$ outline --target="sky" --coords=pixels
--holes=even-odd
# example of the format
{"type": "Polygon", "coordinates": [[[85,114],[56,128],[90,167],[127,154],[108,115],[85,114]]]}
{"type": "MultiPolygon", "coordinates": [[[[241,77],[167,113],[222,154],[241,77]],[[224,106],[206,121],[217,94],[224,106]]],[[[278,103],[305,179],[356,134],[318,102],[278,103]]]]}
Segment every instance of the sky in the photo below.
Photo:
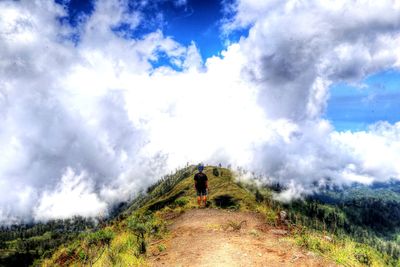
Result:
{"type": "Polygon", "coordinates": [[[0,224],[43,221],[80,215],[92,217],[105,216],[118,203],[129,200],[161,177],[189,164],[198,163],[232,165],[235,170],[239,166],[256,174],[265,183],[280,181],[288,187],[276,198],[286,202],[310,194],[327,184],[346,185],[356,182],[367,184],[400,178],[400,87],[400,1],[376,1],[220,0],[160,0],[150,1],[106,0],[80,1],[74,0],[22,1],[0,1],[0,198],[0,224]]]}

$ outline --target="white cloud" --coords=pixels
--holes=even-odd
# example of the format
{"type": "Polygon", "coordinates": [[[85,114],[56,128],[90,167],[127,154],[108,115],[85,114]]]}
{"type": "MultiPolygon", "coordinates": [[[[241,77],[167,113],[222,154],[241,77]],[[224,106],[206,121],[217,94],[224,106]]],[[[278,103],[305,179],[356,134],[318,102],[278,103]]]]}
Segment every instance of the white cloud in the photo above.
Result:
{"type": "Polygon", "coordinates": [[[260,102],[265,108],[268,115],[273,118],[285,117],[297,120],[318,118],[324,111],[328,95],[328,86],[333,82],[355,82],[380,70],[395,67],[400,56],[396,50],[399,39],[400,17],[400,10],[395,5],[395,1],[383,1],[378,3],[369,1],[307,1],[265,1],[262,5],[256,1],[241,0],[236,3],[236,16],[226,27],[230,29],[251,24],[248,37],[240,40],[241,52],[246,56],[247,60],[245,69],[251,81],[260,88],[260,102]]]}
{"type": "Polygon", "coordinates": [[[311,185],[316,181],[323,184],[328,178],[340,184],[353,181],[368,182],[400,177],[398,166],[399,156],[399,125],[378,124],[365,133],[336,133],[328,121],[321,119],[329,94],[329,85],[339,81],[355,82],[376,71],[398,66],[399,55],[396,43],[399,39],[399,9],[387,1],[375,5],[371,2],[336,2],[266,1],[239,1],[231,7],[237,10],[236,16],[226,28],[231,29],[251,25],[249,37],[231,45],[217,57],[208,58],[203,63],[195,43],[187,47],[157,31],[133,40],[112,28],[126,21],[131,30],[143,23],[140,11],[128,12],[125,1],[97,1],[92,15],[82,19],[76,30],[58,23],[57,17],[65,14],[65,10],[55,3],[23,1],[15,2],[0,2],[0,10],[5,16],[0,16],[0,145],[2,153],[0,160],[0,223],[26,219],[40,220],[77,215],[96,216],[118,202],[130,199],[134,194],[165,174],[189,162],[228,163],[240,165],[271,179],[278,179],[289,184],[289,189],[281,198],[286,200],[312,190],[311,185]],[[151,62],[156,62],[163,53],[182,72],[166,66],[153,68],[151,62]],[[72,33],[78,33],[81,39],[76,45],[67,38],[72,33]]]}
{"type": "Polygon", "coordinates": [[[107,204],[100,200],[97,194],[94,190],[92,182],[83,170],[78,176],[71,168],[67,168],[62,176],[60,181],[55,189],[52,188],[50,192],[44,190],[42,197],[39,202],[37,207],[34,210],[34,218],[39,221],[44,220],[62,218],[70,218],[79,215],[95,217],[96,216],[105,216],[107,211],[107,204]]]}
{"type": "Polygon", "coordinates": [[[274,136],[273,142],[267,141],[257,152],[252,168],[258,168],[263,172],[277,179],[301,183],[304,191],[311,182],[329,178],[338,183],[355,181],[369,183],[373,181],[400,177],[396,165],[398,153],[390,147],[397,147],[398,137],[389,139],[387,133],[397,131],[397,125],[389,125],[382,131],[377,131],[373,126],[368,132],[352,133],[337,133],[321,118],[326,108],[330,85],[339,82],[359,83],[363,78],[382,70],[398,67],[400,55],[397,48],[400,37],[400,11],[397,1],[318,1],[265,1],[239,0],[229,7],[234,14],[231,20],[226,21],[224,27],[227,32],[250,26],[249,36],[239,41],[239,52],[246,56],[243,71],[248,85],[258,89],[257,98],[266,115],[272,122],[283,121],[293,125],[287,133],[291,138],[285,140],[281,135],[274,136]]]}
{"type": "Polygon", "coordinates": [[[187,0],[175,0],[173,1],[175,5],[179,7],[180,6],[186,6],[187,4],[187,0]]]}
{"type": "Polygon", "coordinates": [[[359,161],[359,164],[349,169],[343,170],[347,173],[358,174],[364,177],[367,182],[370,182],[376,179],[381,179],[400,178],[400,166],[395,162],[399,162],[400,158],[399,150],[400,148],[400,121],[393,125],[386,122],[380,122],[370,127],[369,131],[353,132],[332,133],[333,139],[339,143],[341,148],[346,151],[359,161]]]}

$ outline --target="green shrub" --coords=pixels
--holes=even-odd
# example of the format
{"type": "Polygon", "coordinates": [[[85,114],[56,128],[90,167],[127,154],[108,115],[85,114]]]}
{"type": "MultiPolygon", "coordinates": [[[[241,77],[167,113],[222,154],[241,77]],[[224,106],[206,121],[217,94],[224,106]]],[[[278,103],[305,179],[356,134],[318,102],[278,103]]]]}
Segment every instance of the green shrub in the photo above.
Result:
{"type": "Polygon", "coordinates": [[[153,229],[155,228],[154,217],[151,215],[145,215],[137,214],[133,216],[128,220],[128,229],[133,232],[133,233],[137,238],[138,247],[137,251],[138,255],[146,253],[147,249],[147,245],[146,238],[149,233],[157,231],[157,230],[153,229]]]}
{"type": "Polygon", "coordinates": [[[109,248],[111,242],[114,237],[114,233],[109,229],[103,229],[98,231],[90,233],[85,235],[82,245],[82,249],[78,253],[80,260],[87,264],[91,266],[101,257],[104,252],[106,248],[109,248]]]}
{"type": "Polygon", "coordinates": [[[189,201],[187,197],[181,197],[179,198],[174,201],[176,205],[182,207],[186,205],[189,201]]]}
{"type": "Polygon", "coordinates": [[[259,203],[264,201],[264,197],[258,189],[256,189],[255,196],[257,202],[259,202],[259,203]]]}
{"type": "Polygon", "coordinates": [[[213,175],[217,177],[219,176],[219,173],[218,168],[213,168],[213,175]]]}
{"type": "Polygon", "coordinates": [[[164,244],[159,244],[158,247],[159,252],[162,252],[166,250],[166,248],[164,244]]]}
{"type": "Polygon", "coordinates": [[[109,246],[114,236],[114,234],[111,230],[107,229],[103,229],[89,234],[86,239],[86,242],[90,245],[109,246]]]}
{"type": "Polygon", "coordinates": [[[267,224],[272,226],[276,226],[277,220],[277,216],[276,212],[272,209],[268,207],[263,205],[258,205],[256,209],[257,211],[264,215],[265,219],[267,224]]]}
{"type": "Polygon", "coordinates": [[[355,255],[354,255],[358,262],[367,266],[371,266],[372,265],[372,261],[371,257],[368,252],[362,249],[360,249],[356,251],[355,255]]]}
{"type": "Polygon", "coordinates": [[[83,261],[86,259],[86,255],[84,251],[82,250],[81,249],[78,253],[79,258],[82,262],[83,261]]]}

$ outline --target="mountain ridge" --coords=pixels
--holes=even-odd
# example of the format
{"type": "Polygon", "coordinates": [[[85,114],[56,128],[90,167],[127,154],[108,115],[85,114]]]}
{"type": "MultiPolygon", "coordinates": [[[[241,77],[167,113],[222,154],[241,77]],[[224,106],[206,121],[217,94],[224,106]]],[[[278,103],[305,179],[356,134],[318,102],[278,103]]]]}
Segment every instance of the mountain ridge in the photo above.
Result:
{"type": "MultiPolygon", "coordinates": [[[[205,171],[210,180],[210,188],[208,204],[208,210],[228,210],[234,212],[253,212],[262,216],[266,228],[286,230],[285,238],[292,241],[293,246],[315,254],[322,259],[337,265],[352,266],[399,266],[400,262],[396,254],[396,246],[380,237],[373,237],[374,244],[378,240],[385,249],[381,250],[368,244],[366,237],[372,234],[363,228],[357,229],[367,236],[360,242],[346,226],[348,215],[339,206],[323,203],[316,200],[301,200],[286,204],[276,201],[273,197],[273,187],[260,186],[250,180],[237,179],[237,175],[232,169],[213,166],[206,166],[205,171]],[[280,211],[286,212],[286,218],[279,220],[280,211]]],[[[76,234],[51,251],[36,258],[32,266],[124,266],[128,265],[141,266],[148,264],[151,256],[152,242],[158,242],[163,243],[171,233],[169,225],[188,212],[193,212],[197,206],[193,184],[193,176],[196,171],[196,166],[192,165],[178,170],[173,174],[165,176],[136,197],[133,201],[120,207],[120,212],[110,219],[102,221],[99,225],[76,234]]],[[[160,246],[155,247],[161,252],[172,248],[160,246]]]]}

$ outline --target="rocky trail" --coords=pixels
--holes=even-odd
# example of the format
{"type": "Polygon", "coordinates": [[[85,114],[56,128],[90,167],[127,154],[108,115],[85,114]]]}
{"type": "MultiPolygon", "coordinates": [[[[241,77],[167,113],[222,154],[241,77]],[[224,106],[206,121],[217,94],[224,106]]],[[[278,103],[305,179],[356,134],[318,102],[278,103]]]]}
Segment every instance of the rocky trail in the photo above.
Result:
{"type": "Polygon", "coordinates": [[[259,214],[247,212],[237,212],[213,209],[193,209],[172,220],[169,226],[169,235],[163,240],[154,242],[150,245],[148,261],[150,266],[219,266],[275,266],[335,266],[337,265],[313,253],[303,250],[285,238],[286,231],[278,228],[268,227],[263,221],[259,214]]]}

